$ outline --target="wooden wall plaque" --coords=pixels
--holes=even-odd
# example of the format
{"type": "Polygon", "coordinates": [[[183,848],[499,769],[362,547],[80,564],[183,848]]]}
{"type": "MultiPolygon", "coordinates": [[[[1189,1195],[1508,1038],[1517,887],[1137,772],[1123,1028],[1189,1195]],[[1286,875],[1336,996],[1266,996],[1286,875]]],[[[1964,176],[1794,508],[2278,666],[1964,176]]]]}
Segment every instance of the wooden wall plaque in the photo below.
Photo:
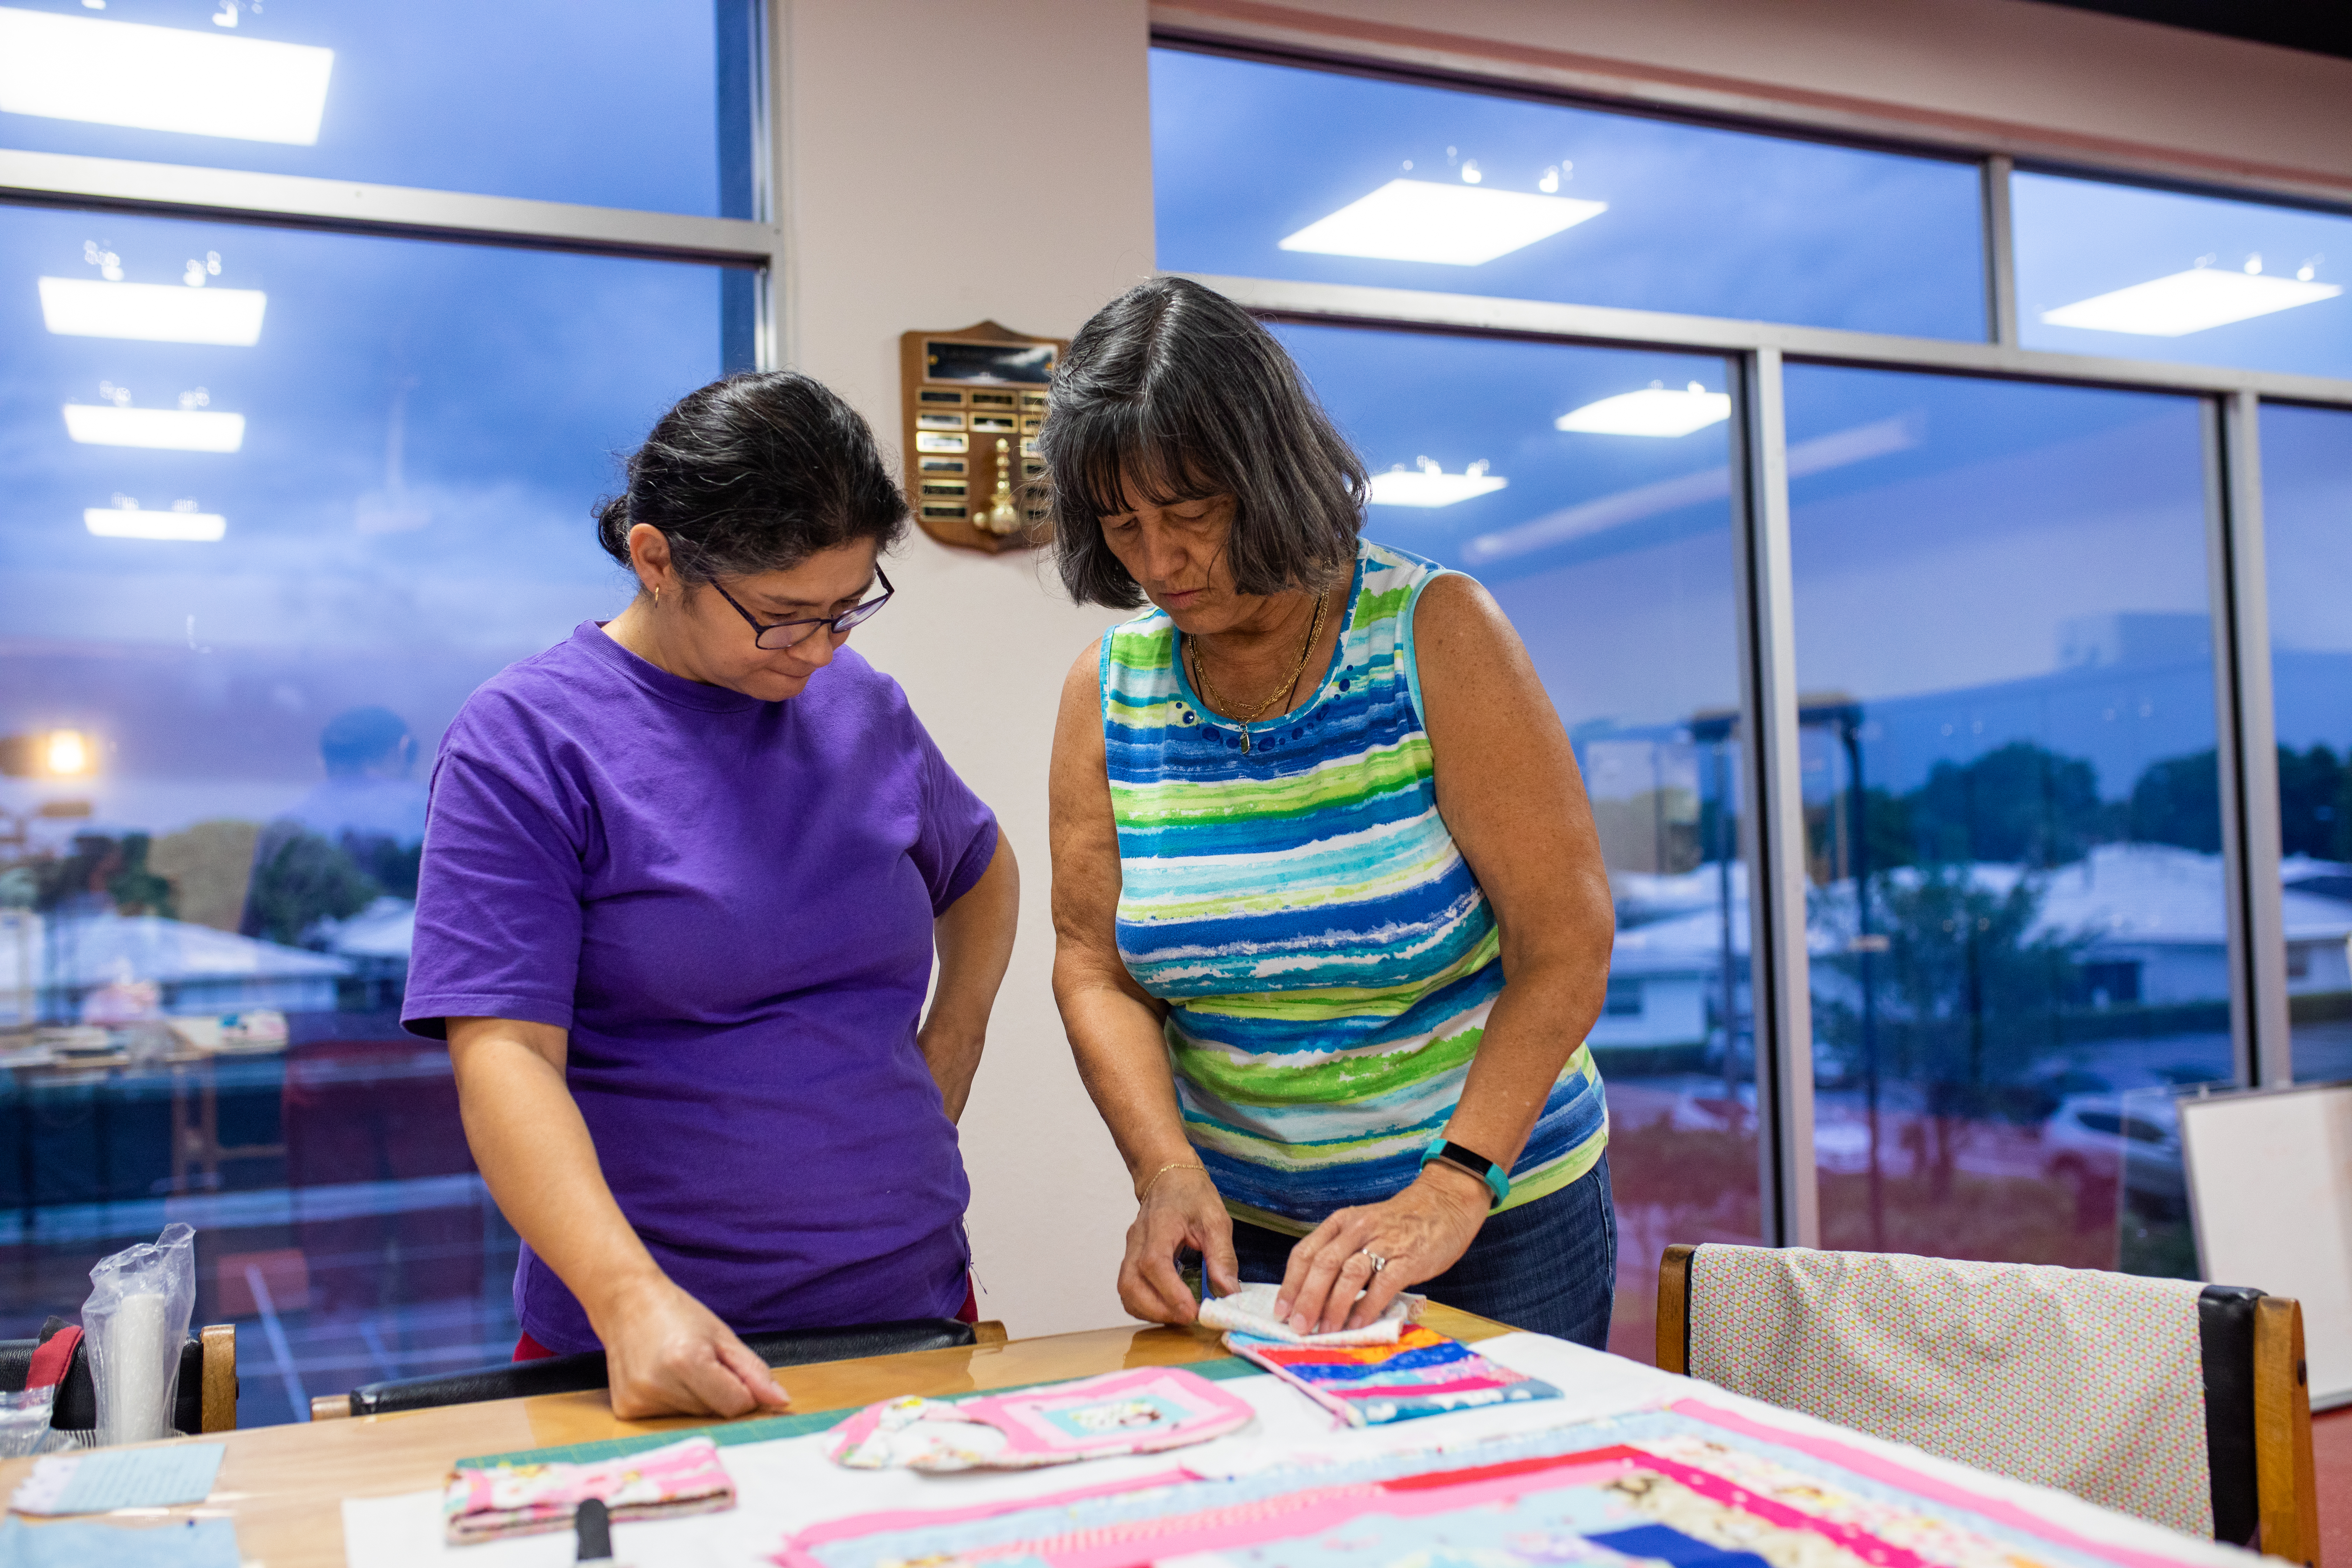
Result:
{"type": "Polygon", "coordinates": [[[1026,545],[1028,515],[1021,501],[1023,487],[1044,473],[1036,446],[1051,376],[1068,341],[1024,335],[985,320],[957,331],[912,331],[902,335],[903,449],[907,499],[924,531],[946,544],[993,552],[1026,545]]]}

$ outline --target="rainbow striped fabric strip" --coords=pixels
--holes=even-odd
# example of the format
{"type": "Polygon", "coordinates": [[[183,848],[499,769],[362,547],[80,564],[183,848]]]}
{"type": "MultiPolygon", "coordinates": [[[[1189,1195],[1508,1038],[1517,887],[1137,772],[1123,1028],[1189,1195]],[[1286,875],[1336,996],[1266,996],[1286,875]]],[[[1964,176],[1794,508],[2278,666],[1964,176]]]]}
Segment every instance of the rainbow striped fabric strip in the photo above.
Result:
{"type": "Polygon", "coordinates": [[[1356,1347],[1296,1345],[1233,1332],[1225,1335],[1225,1347],[1294,1385],[1352,1426],[1381,1425],[1486,1405],[1559,1397],[1554,1386],[1493,1363],[1457,1341],[1414,1323],[1394,1343],[1356,1347]]]}
{"type": "MultiPolygon", "coordinates": [[[[1412,636],[1413,605],[1442,569],[1427,560],[1368,542],[1360,544],[1347,616],[1331,667],[1307,704],[1274,721],[1244,726],[1213,714],[1193,694],[1172,622],[1155,609],[1103,638],[1101,673],[1108,770],[1122,866],[1117,944],[1137,983],[1171,1005],[1165,1028],[1186,1131],[1237,1218],[1303,1235],[1336,1208],[1391,1197],[1417,1175],[1422,1152],[1451,1118],[1503,975],[1493,910],[1437,811],[1433,759],[1422,715],[1412,636]]],[[[1588,1047],[1580,1044],[1559,1077],[1512,1175],[1511,1207],[1567,1185],[1596,1164],[1607,1142],[1603,1086],[1588,1047]]]]}

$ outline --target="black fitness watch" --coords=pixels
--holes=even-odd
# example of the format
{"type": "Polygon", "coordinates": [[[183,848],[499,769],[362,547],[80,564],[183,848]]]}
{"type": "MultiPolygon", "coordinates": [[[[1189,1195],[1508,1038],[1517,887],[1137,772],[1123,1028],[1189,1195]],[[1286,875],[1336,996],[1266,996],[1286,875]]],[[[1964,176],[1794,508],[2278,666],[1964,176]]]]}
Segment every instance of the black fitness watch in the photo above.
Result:
{"type": "Polygon", "coordinates": [[[1493,1195],[1490,1209],[1499,1207],[1507,1199],[1510,1186],[1508,1174],[1493,1162],[1458,1143],[1447,1141],[1442,1135],[1429,1145],[1421,1161],[1423,1168],[1436,1161],[1449,1163],[1483,1181],[1493,1195]]]}

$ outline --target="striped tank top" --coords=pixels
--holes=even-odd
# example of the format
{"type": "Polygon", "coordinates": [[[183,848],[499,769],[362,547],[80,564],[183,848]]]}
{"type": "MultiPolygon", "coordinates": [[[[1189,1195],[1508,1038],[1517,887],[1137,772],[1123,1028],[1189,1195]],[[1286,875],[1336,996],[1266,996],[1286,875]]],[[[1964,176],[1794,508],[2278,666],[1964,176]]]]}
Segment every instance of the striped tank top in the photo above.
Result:
{"type": "MultiPolygon", "coordinates": [[[[1101,671],[1108,771],[1122,867],[1117,946],[1137,983],[1170,1005],[1165,1034],[1185,1130],[1235,1218],[1303,1235],[1336,1208],[1383,1200],[1407,1186],[1454,1110],[1503,974],[1494,913],[1438,813],[1431,745],[1423,722],[1412,628],[1418,593],[1444,569],[1416,555],[1360,543],[1346,622],[1331,666],[1308,703],[1273,721],[1244,727],[1206,709],[1191,688],[1172,622],[1157,609],[1113,629],[1102,641],[1101,671]]],[[[1559,1076],[1513,1173],[1508,1207],[1537,1199],[1580,1177],[1600,1160],[1607,1137],[1603,1089],[1588,1046],[1580,1043],[1559,1076]]]]}

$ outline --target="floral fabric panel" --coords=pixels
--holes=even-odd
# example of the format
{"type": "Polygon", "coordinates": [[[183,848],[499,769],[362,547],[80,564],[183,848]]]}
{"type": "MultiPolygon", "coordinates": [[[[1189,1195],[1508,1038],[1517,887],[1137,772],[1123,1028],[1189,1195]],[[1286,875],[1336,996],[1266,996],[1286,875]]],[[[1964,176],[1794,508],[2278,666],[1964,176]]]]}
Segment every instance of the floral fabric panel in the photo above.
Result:
{"type": "Polygon", "coordinates": [[[1156,1451],[1195,1444],[1235,1430],[1255,1418],[1249,1405],[1198,1374],[1171,1367],[1112,1373],[1009,1394],[948,1400],[908,1396],[870,1405],[838,1427],[827,1455],[842,1467],[868,1469],[896,1468],[929,1472],[1025,1468],[1097,1458],[1156,1451]]]}
{"type": "Polygon", "coordinates": [[[593,1464],[546,1463],[457,1469],[450,1474],[443,1501],[446,1538],[452,1545],[570,1528],[579,1505],[591,1498],[603,1500],[616,1522],[722,1510],[735,1505],[735,1488],[709,1437],[696,1437],[672,1445],[593,1464]]]}

